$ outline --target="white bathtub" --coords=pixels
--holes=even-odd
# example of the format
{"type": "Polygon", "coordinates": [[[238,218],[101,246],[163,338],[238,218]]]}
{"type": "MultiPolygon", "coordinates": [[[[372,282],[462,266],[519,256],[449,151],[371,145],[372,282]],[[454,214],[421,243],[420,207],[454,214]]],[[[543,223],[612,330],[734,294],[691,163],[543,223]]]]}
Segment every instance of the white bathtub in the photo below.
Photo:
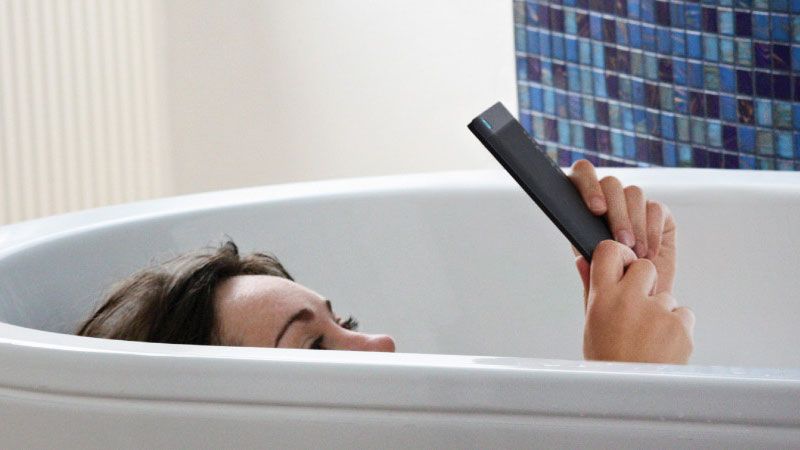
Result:
{"type": "Polygon", "coordinates": [[[569,448],[684,447],[800,447],[800,173],[688,170],[604,170],[645,188],[649,196],[671,206],[679,225],[679,263],[676,297],[697,313],[696,349],[690,366],[581,362],[582,302],[579,284],[567,242],[507,175],[496,171],[447,173],[307,183],[203,194],[93,210],[0,228],[0,447],[72,448],[224,447],[373,447],[483,448],[561,446],[569,448]],[[151,261],[224,239],[227,234],[246,252],[257,249],[275,252],[297,280],[331,298],[339,312],[356,314],[365,330],[393,334],[400,353],[386,354],[168,345],[104,340],[65,335],[94,307],[104,287],[151,261]]]}

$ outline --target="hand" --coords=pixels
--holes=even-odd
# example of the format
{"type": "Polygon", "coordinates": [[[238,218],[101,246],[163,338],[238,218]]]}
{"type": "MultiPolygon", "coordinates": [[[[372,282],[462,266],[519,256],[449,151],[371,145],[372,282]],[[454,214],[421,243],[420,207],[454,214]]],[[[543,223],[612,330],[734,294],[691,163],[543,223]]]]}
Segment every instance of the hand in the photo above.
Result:
{"type": "Polygon", "coordinates": [[[678,307],[675,298],[668,292],[655,293],[658,275],[655,265],[648,259],[637,259],[632,249],[613,241],[607,240],[600,243],[594,252],[591,267],[584,336],[584,358],[597,360],[685,364],[693,350],[692,336],[695,320],[693,312],[685,307],[678,307]]]}
{"type": "MultiPolygon", "coordinates": [[[[572,172],[569,176],[589,208],[595,215],[606,215],[614,239],[631,248],[639,258],[647,258],[654,263],[659,276],[655,293],[672,293],[675,273],[676,255],[676,225],[672,214],[663,203],[647,200],[641,188],[637,186],[623,187],[617,178],[609,176],[598,181],[594,166],[588,160],[579,160],[572,166],[572,172]]],[[[584,286],[584,301],[588,293],[589,273],[589,263],[582,257],[578,257],[576,264],[584,286]]]]}

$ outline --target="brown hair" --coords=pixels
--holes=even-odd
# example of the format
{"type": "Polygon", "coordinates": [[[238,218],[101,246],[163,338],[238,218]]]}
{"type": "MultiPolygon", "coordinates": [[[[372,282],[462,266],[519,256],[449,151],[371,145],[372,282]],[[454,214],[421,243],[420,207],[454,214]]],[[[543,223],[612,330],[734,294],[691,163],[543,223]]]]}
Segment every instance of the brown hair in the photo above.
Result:
{"type": "Polygon", "coordinates": [[[239,275],[272,275],[294,280],[275,257],[264,253],[254,253],[240,258],[235,242],[228,240],[218,247],[206,248],[179,256],[162,264],[142,270],[115,285],[98,310],[79,326],[76,335],[126,340],[167,343],[210,345],[219,343],[215,318],[214,291],[217,284],[228,278],[239,275]]]}

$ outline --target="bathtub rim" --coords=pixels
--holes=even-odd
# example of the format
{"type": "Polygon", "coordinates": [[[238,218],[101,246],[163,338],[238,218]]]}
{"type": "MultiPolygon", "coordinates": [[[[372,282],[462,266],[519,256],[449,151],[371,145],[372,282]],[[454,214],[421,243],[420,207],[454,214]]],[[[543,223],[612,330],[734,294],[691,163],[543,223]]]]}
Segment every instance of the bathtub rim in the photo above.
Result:
{"type": "Polygon", "coordinates": [[[261,407],[307,407],[528,416],[549,416],[705,423],[800,428],[796,407],[800,394],[800,370],[620,363],[482,356],[399,353],[383,354],[343,351],[322,351],[244,347],[199,346],[118,341],[60,334],[0,323],[0,360],[14,361],[13,366],[0,370],[0,404],[3,397],[44,396],[156,402],[251,405],[261,407]]]}
{"type": "MultiPolygon", "coordinates": [[[[350,352],[307,353],[303,350],[187,346],[103,340],[32,329],[0,322],[0,360],[22,362],[20,366],[0,370],[0,389],[7,394],[30,392],[49,394],[157,401],[214,402],[233,401],[270,405],[302,404],[278,390],[266,390],[256,400],[242,396],[253,392],[231,391],[226,399],[209,394],[227,392],[217,379],[211,386],[195,380],[186,383],[184,374],[152,365],[166,357],[178,362],[179,370],[191,372],[212,370],[217,378],[228,373],[247,381],[267,373],[293,382],[312,371],[323,371],[352,397],[344,402],[342,392],[326,393],[330,407],[393,408],[389,401],[396,396],[382,387],[403,374],[402,388],[414,405],[412,410],[439,411],[484,411],[498,413],[492,397],[472,395],[488,378],[516,388],[541,388],[542,384],[573,394],[568,399],[544,395],[523,396],[527,406],[499,408],[501,413],[606,417],[799,427],[800,419],[792,409],[800,395],[800,369],[743,368],[711,366],[673,366],[499,357],[400,353],[389,355],[367,355],[350,352]],[[638,389],[668,401],[677,386],[687,395],[687,403],[661,409],[651,401],[633,405],[615,399],[625,393],[613,385],[624,380],[625,387],[638,389]],[[419,379],[432,379],[434,388],[447,390],[455,375],[464,384],[455,399],[461,401],[454,409],[452,399],[414,397],[419,379]],[[125,367],[144,380],[157,374],[184,390],[153,394],[151,382],[136,382],[120,387],[118,379],[132,373],[119,371],[125,367]],[[376,371],[375,398],[358,398],[359,387],[347,380],[355,368],[376,371]],[[92,378],[104,380],[102,389],[85,381],[92,378]],[[65,379],[48,376],[52,372],[70,374],[65,379]],[[769,396],[768,408],[763,407],[764,395],[769,396]],[[89,374],[89,367],[103,369],[89,374]],[[709,406],[708,395],[716,399],[709,406]]],[[[115,224],[179,216],[209,209],[340,195],[370,195],[398,190],[423,192],[432,188],[520,190],[503,170],[490,170],[374,177],[287,184],[187,195],[87,210],[0,227],[0,259],[40,244],[115,224]]],[[[668,183],[687,189],[710,185],[750,189],[767,189],[796,197],[800,194],[800,173],[749,173],[696,169],[600,169],[600,174],[619,176],[629,183],[646,177],[648,185],[668,183]]]]}
{"type": "MultiPolygon", "coordinates": [[[[213,208],[233,207],[266,202],[280,202],[304,199],[318,200],[324,198],[344,195],[365,196],[395,191],[420,192],[430,189],[473,190],[479,187],[483,190],[516,191],[522,196],[526,195],[504,170],[487,169],[346,178],[277,184],[204,192],[159,198],[86,209],[0,226],[0,259],[29,245],[40,245],[42,240],[62,238],[66,235],[112,225],[117,222],[132,222],[191,213],[213,208]]],[[[709,186],[748,191],[767,189],[779,195],[800,195],[800,172],[682,168],[597,168],[598,178],[615,175],[627,183],[635,184],[646,182],[649,186],[691,190],[709,186]]]]}

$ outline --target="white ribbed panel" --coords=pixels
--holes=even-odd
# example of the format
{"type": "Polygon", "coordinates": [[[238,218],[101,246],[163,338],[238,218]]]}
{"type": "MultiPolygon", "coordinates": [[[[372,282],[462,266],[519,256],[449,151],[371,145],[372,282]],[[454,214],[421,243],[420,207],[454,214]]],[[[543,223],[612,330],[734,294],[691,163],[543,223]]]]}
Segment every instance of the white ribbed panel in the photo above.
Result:
{"type": "Polygon", "coordinates": [[[153,0],[0,0],[0,224],[74,210],[165,195],[165,153],[162,93],[161,61],[156,44],[160,12],[153,0]]]}

